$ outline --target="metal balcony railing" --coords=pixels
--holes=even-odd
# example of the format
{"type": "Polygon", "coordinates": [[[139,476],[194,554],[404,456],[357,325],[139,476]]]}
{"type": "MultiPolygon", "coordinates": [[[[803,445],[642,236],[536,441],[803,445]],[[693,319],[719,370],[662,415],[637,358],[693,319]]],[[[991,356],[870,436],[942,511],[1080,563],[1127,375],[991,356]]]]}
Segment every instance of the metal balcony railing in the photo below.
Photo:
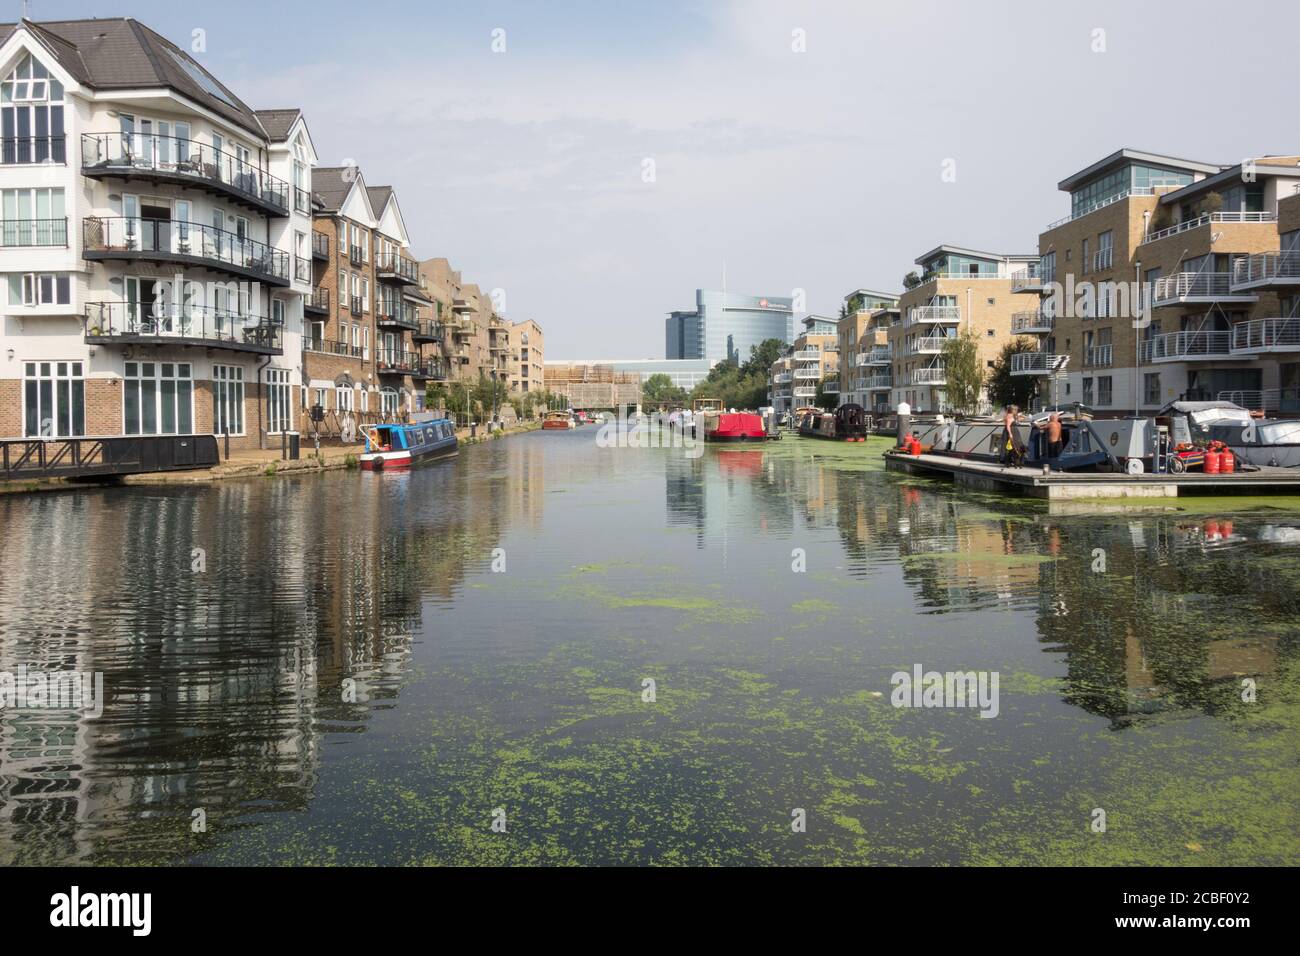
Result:
{"type": "Polygon", "coordinates": [[[1040,352],[1027,352],[1012,355],[1011,375],[1046,375],[1058,370],[1063,370],[1066,363],[1066,356],[1040,352]]]}
{"type": "Polygon", "coordinates": [[[258,168],[239,154],[217,149],[209,143],[181,137],[118,132],[82,134],[82,174],[93,178],[108,175],[140,178],[145,174],[183,184],[187,181],[257,205],[273,213],[288,214],[290,201],[288,183],[258,168]]]}
{"type": "Polygon", "coordinates": [[[1035,334],[1051,332],[1054,326],[1054,317],[1046,314],[1041,309],[1018,312],[1012,315],[1012,334],[1035,334]]]}
{"type": "Polygon", "coordinates": [[[1085,365],[1089,367],[1111,367],[1113,360],[1113,344],[1103,344],[1085,348],[1085,365]]]}
{"type": "Polygon", "coordinates": [[[312,254],[314,258],[328,259],[330,252],[330,238],[327,234],[319,232],[312,232],[312,254]]]}
{"type": "Polygon", "coordinates": [[[938,306],[920,306],[909,309],[906,324],[911,325],[926,323],[956,323],[960,321],[960,307],[953,305],[942,305],[938,306]]]}
{"type": "Polygon", "coordinates": [[[1293,351],[1300,350],[1300,317],[1256,319],[1235,324],[1231,331],[1231,352],[1241,352],[1262,353],[1274,351],[1293,351]]]}
{"type": "Polygon", "coordinates": [[[418,263],[396,252],[380,253],[376,258],[375,268],[379,278],[392,278],[410,284],[417,284],[419,280],[419,270],[418,263]]]}
{"type": "Polygon", "coordinates": [[[1153,305],[1158,306],[1178,303],[1189,300],[1214,301],[1242,294],[1233,292],[1231,288],[1231,277],[1230,273],[1184,272],[1161,277],[1156,280],[1153,290],[1153,305]]]}
{"type": "Polygon", "coordinates": [[[127,217],[86,217],[83,221],[83,253],[89,258],[113,258],[120,255],[131,258],[180,261],[256,278],[279,280],[279,284],[289,284],[289,254],[233,232],[194,222],[179,220],[161,220],[127,217]]]}
{"type": "Polygon", "coordinates": [[[1271,212],[1257,212],[1238,211],[1234,212],[1220,212],[1203,214],[1163,229],[1148,234],[1141,240],[1143,244],[1152,242],[1212,223],[1269,223],[1277,221],[1276,214],[1271,212]]]}
{"type": "Polygon", "coordinates": [[[68,217],[48,219],[6,219],[0,222],[0,245],[7,247],[66,247],[68,243],[68,217]]]}
{"type": "Polygon", "coordinates": [[[330,290],[327,288],[315,288],[311,294],[305,298],[304,302],[305,308],[321,311],[328,312],[330,305],[330,290]]]}
{"type": "Polygon", "coordinates": [[[1254,286],[1271,285],[1300,285],[1300,249],[1281,252],[1273,252],[1245,256],[1234,261],[1231,282],[1233,291],[1254,286]]]}
{"type": "Polygon", "coordinates": [[[941,385],[946,384],[946,368],[940,365],[913,370],[911,374],[911,381],[913,385],[941,385]]]}
{"type": "Polygon", "coordinates": [[[266,317],[201,306],[158,306],[151,303],[87,302],[83,322],[84,339],[87,343],[110,344],[188,344],[270,354],[282,353],[282,327],[266,317]]]}
{"type": "Polygon", "coordinates": [[[36,164],[49,164],[62,165],[66,164],[66,137],[61,134],[44,136],[26,137],[3,136],[0,140],[0,164],[7,165],[36,164]]]}
{"type": "Polygon", "coordinates": [[[1226,330],[1196,330],[1156,335],[1144,344],[1144,357],[1153,362],[1199,358],[1222,358],[1230,355],[1231,333],[1226,330]]]}

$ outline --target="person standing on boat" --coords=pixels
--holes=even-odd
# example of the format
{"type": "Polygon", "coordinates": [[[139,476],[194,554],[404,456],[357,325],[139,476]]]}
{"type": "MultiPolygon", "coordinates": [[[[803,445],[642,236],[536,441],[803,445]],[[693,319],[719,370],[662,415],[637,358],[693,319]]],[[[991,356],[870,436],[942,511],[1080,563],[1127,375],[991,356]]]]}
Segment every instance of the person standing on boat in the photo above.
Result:
{"type": "Polygon", "coordinates": [[[1021,452],[1020,442],[1015,428],[1019,413],[1019,407],[1015,405],[1008,405],[1003,420],[1003,430],[1001,436],[1001,462],[1003,466],[1014,464],[1019,457],[1021,452]]]}
{"type": "Polygon", "coordinates": [[[1059,458],[1063,445],[1062,426],[1059,413],[1053,412],[1045,422],[1039,423],[1036,427],[1043,432],[1048,446],[1048,457],[1052,459],[1059,458]]]}
{"type": "Polygon", "coordinates": [[[898,403],[897,410],[897,443],[898,447],[902,446],[904,441],[910,433],[910,426],[911,410],[910,405],[907,401],[903,400],[898,403]]]}

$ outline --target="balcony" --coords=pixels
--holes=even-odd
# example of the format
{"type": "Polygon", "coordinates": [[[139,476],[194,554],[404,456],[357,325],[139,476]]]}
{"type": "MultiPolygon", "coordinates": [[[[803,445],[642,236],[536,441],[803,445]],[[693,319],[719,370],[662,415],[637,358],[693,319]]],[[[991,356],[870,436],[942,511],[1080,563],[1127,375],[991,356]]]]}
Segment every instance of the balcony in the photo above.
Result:
{"type": "Polygon", "coordinates": [[[918,324],[952,324],[960,322],[960,306],[944,306],[924,306],[914,307],[908,310],[905,325],[910,326],[918,324]]]}
{"type": "Polygon", "coordinates": [[[1255,319],[1233,325],[1230,349],[1233,354],[1251,355],[1280,352],[1300,352],[1300,317],[1255,319]]]}
{"type": "Polygon", "coordinates": [[[787,384],[793,381],[793,374],[790,372],[780,372],[772,377],[772,382],[779,385],[782,384],[787,384]]]}
{"type": "Polygon", "coordinates": [[[318,260],[328,260],[330,255],[330,238],[328,234],[317,232],[312,232],[312,258],[318,260]]]}
{"type": "Polygon", "coordinates": [[[412,333],[412,341],[417,343],[428,342],[440,342],[443,337],[443,328],[441,323],[434,321],[428,320],[419,322],[417,327],[412,333]]]}
{"type": "Polygon", "coordinates": [[[919,336],[908,341],[905,351],[906,355],[935,355],[942,354],[945,346],[949,339],[943,336],[919,336]]]}
{"type": "Polygon", "coordinates": [[[1039,266],[1033,265],[1011,274],[1011,293],[1039,293],[1043,291],[1044,282],[1039,266]]]}
{"type": "Polygon", "coordinates": [[[886,346],[878,346],[858,355],[856,363],[860,366],[889,366],[892,362],[892,357],[890,348],[886,346]]]}
{"type": "Polygon", "coordinates": [[[240,314],[208,307],[188,306],[183,308],[116,302],[87,302],[83,320],[84,340],[87,344],[108,345],[172,345],[222,349],[268,355],[282,354],[282,328],[266,317],[240,314]]]}
{"type": "Polygon", "coordinates": [[[817,381],[823,377],[820,369],[812,368],[800,368],[794,370],[793,374],[795,380],[799,380],[808,381],[806,380],[817,381]]]}
{"type": "Polygon", "coordinates": [[[1099,272],[1107,270],[1111,268],[1113,264],[1113,257],[1114,251],[1113,247],[1108,247],[1099,249],[1093,253],[1092,260],[1092,271],[1099,272]]]}
{"type": "Polygon", "coordinates": [[[83,258],[94,261],[151,262],[209,269],[282,287],[290,286],[288,253],[225,230],[188,221],[147,219],[123,217],[86,217],[83,221],[83,258]]]}
{"type": "Polygon", "coordinates": [[[66,138],[63,134],[31,137],[21,137],[5,136],[0,141],[0,165],[66,165],[66,138]]]}
{"type": "Polygon", "coordinates": [[[1090,346],[1085,349],[1084,365],[1091,368],[1106,368],[1111,366],[1113,362],[1113,344],[1090,346]]]}
{"type": "Polygon", "coordinates": [[[1207,213],[1166,228],[1148,234],[1141,239],[1142,244],[1153,242],[1213,223],[1276,223],[1276,214],[1269,212],[1229,212],[1207,213]]]}
{"type": "Polygon", "coordinates": [[[1300,285],[1300,249],[1283,252],[1272,252],[1247,256],[1234,261],[1230,288],[1235,292],[1263,288],[1294,288],[1300,285]]]}
{"type": "Polygon", "coordinates": [[[365,359],[365,349],[359,345],[353,345],[345,341],[329,340],[322,340],[309,338],[305,340],[304,348],[309,351],[317,352],[350,358],[365,359]]]}
{"type": "Polygon", "coordinates": [[[294,271],[294,277],[295,281],[303,283],[311,283],[312,279],[312,263],[310,259],[305,258],[293,255],[294,271]]]}
{"type": "Polygon", "coordinates": [[[417,353],[393,349],[376,349],[376,367],[379,375],[398,375],[402,376],[411,374],[422,365],[420,357],[417,353]]]}
{"type": "Polygon", "coordinates": [[[822,355],[821,351],[817,349],[805,349],[794,352],[793,357],[795,361],[815,361],[820,362],[822,355]]]}
{"type": "Polygon", "coordinates": [[[912,385],[923,386],[941,386],[946,384],[946,368],[941,365],[937,365],[914,370],[910,374],[910,381],[912,385]]]}
{"type": "Polygon", "coordinates": [[[1250,293],[1233,291],[1231,287],[1231,273],[1178,273],[1158,278],[1155,283],[1151,302],[1154,308],[1200,303],[1249,303],[1257,301],[1257,296],[1250,293]]]}
{"type": "Polygon", "coordinates": [[[452,309],[454,313],[472,313],[476,311],[474,306],[466,299],[462,298],[454,298],[452,309]]]}
{"type": "Polygon", "coordinates": [[[355,316],[360,316],[364,314],[364,305],[363,298],[358,295],[351,295],[348,299],[350,312],[355,316]]]}
{"type": "Polygon", "coordinates": [[[328,314],[330,309],[330,290],[325,288],[316,288],[309,296],[304,297],[304,311],[313,314],[328,314]]]}
{"type": "Polygon", "coordinates": [[[824,394],[829,395],[837,395],[841,392],[838,380],[828,380],[822,383],[822,389],[824,394]]]}
{"type": "Polygon", "coordinates": [[[1012,356],[1011,375],[1050,375],[1056,372],[1063,371],[1068,363],[1068,356],[1039,352],[1016,353],[1012,356]]]}
{"type": "Polygon", "coordinates": [[[1047,334],[1052,333],[1054,326],[1054,317],[1044,314],[1040,308],[1036,310],[1022,311],[1013,314],[1011,329],[1013,335],[1047,334]]]}
{"type": "Polygon", "coordinates": [[[860,379],[861,387],[865,390],[874,390],[889,389],[893,387],[893,380],[892,375],[875,375],[866,377],[860,379]]]}
{"type": "Polygon", "coordinates": [[[68,247],[68,221],[66,217],[53,219],[7,219],[0,222],[0,247],[68,247]]]}
{"type": "Polygon", "coordinates": [[[381,298],[376,307],[376,323],[378,327],[396,330],[406,330],[415,331],[420,326],[414,309],[407,309],[402,302],[386,302],[381,298]]]}
{"type": "Polygon", "coordinates": [[[375,262],[376,278],[381,281],[397,282],[401,284],[418,285],[419,281],[419,274],[418,263],[396,252],[389,252],[378,255],[375,262]]]}
{"type": "Polygon", "coordinates": [[[310,191],[298,186],[292,186],[294,210],[303,215],[310,216],[312,211],[312,203],[310,191]]]}
{"type": "Polygon", "coordinates": [[[363,265],[365,261],[363,255],[363,250],[361,246],[357,245],[350,245],[348,249],[348,259],[351,264],[358,267],[363,265]]]}
{"type": "Polygon", "coordinates": [[[1226,330],[1197,330],[1157,335],[1140,345],[1140,356],[1143,361],[1155,363],[1177,361],[1213,360],[1230,358],[1231,352],[1231,333],[1226,330]]]}
{"type": "Polygon", "coordinates": [[[417,359],[417,363],[410,373],[412,378],[416,380],[445,380],[447,376],[445,364],[439,358],[417,359]]]}
{"type": "Polygon", "coordinates": [[[816,396],[816,386],[794,386],[792,393],[795,398],[812,399],[816,396]]]}
{"type": "Polygon", "coordinates": [[[209,143],[177,137],[119,133],[83,134],[81,138],[82,158],[81,173],[88,178],[144,181],[156,185],[166,184],[199,189],[270,216],[287,216],[291,208],[288,183],[253,166],[245,159],[224,150],[217,150],[209,143]]]}

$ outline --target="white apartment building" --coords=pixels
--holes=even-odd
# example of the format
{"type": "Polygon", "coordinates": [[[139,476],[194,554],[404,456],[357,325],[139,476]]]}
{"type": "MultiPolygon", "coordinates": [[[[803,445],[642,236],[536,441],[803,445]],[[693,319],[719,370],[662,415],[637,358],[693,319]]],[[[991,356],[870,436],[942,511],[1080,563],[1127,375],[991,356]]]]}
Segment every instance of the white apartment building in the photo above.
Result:
{"type": "Polygon", "coordinates": [[[0,228],[0,437],[230,434],[232,447],[256,447],[297,426],[302,398],[303,299],[311,293],[312,168],[317,158],[303,118],[296,110],[253,111],[188,53],[132,18],[35,23],[26,19],[0,29],[0,192],[4,220],[0,228]]]}

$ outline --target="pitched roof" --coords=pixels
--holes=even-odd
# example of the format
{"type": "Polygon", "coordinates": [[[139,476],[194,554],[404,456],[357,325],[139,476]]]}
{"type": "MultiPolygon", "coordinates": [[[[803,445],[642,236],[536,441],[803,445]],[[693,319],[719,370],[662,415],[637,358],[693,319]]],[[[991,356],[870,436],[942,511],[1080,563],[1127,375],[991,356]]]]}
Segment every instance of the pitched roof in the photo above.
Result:
{"type": "Polygon", "coordinates": [[[267,135],[257,114],[184,50],[132,18],[131,17],[35,22],[24,19],[18,24],[0,24],[0,43],[6,42],[21,25],[49,50],[51,56],[80,83],[97,90],[131,89],[166,87],[260,137],[267,135]]]}
{"type": "Polygon", "coordinates": [[[271,141],[283,141],[301,114],[300,109],[273,109],[269,110],[256,110],[255,113],[271,141]]]}
{"type": "Polygon", "coordinates": [[[392,193],[392,186],[375,186],[373,187],[366,187],[372,207],[377,216],[382,214],[392,193]]]}
{"type": "Polygon", "coordinates": [[[357,173],[355,167],[315,167],[312,171],[312,184],[314,197],[320,202],[324,212],[335,213],[341,209],[351,189],[357,173]]]}

